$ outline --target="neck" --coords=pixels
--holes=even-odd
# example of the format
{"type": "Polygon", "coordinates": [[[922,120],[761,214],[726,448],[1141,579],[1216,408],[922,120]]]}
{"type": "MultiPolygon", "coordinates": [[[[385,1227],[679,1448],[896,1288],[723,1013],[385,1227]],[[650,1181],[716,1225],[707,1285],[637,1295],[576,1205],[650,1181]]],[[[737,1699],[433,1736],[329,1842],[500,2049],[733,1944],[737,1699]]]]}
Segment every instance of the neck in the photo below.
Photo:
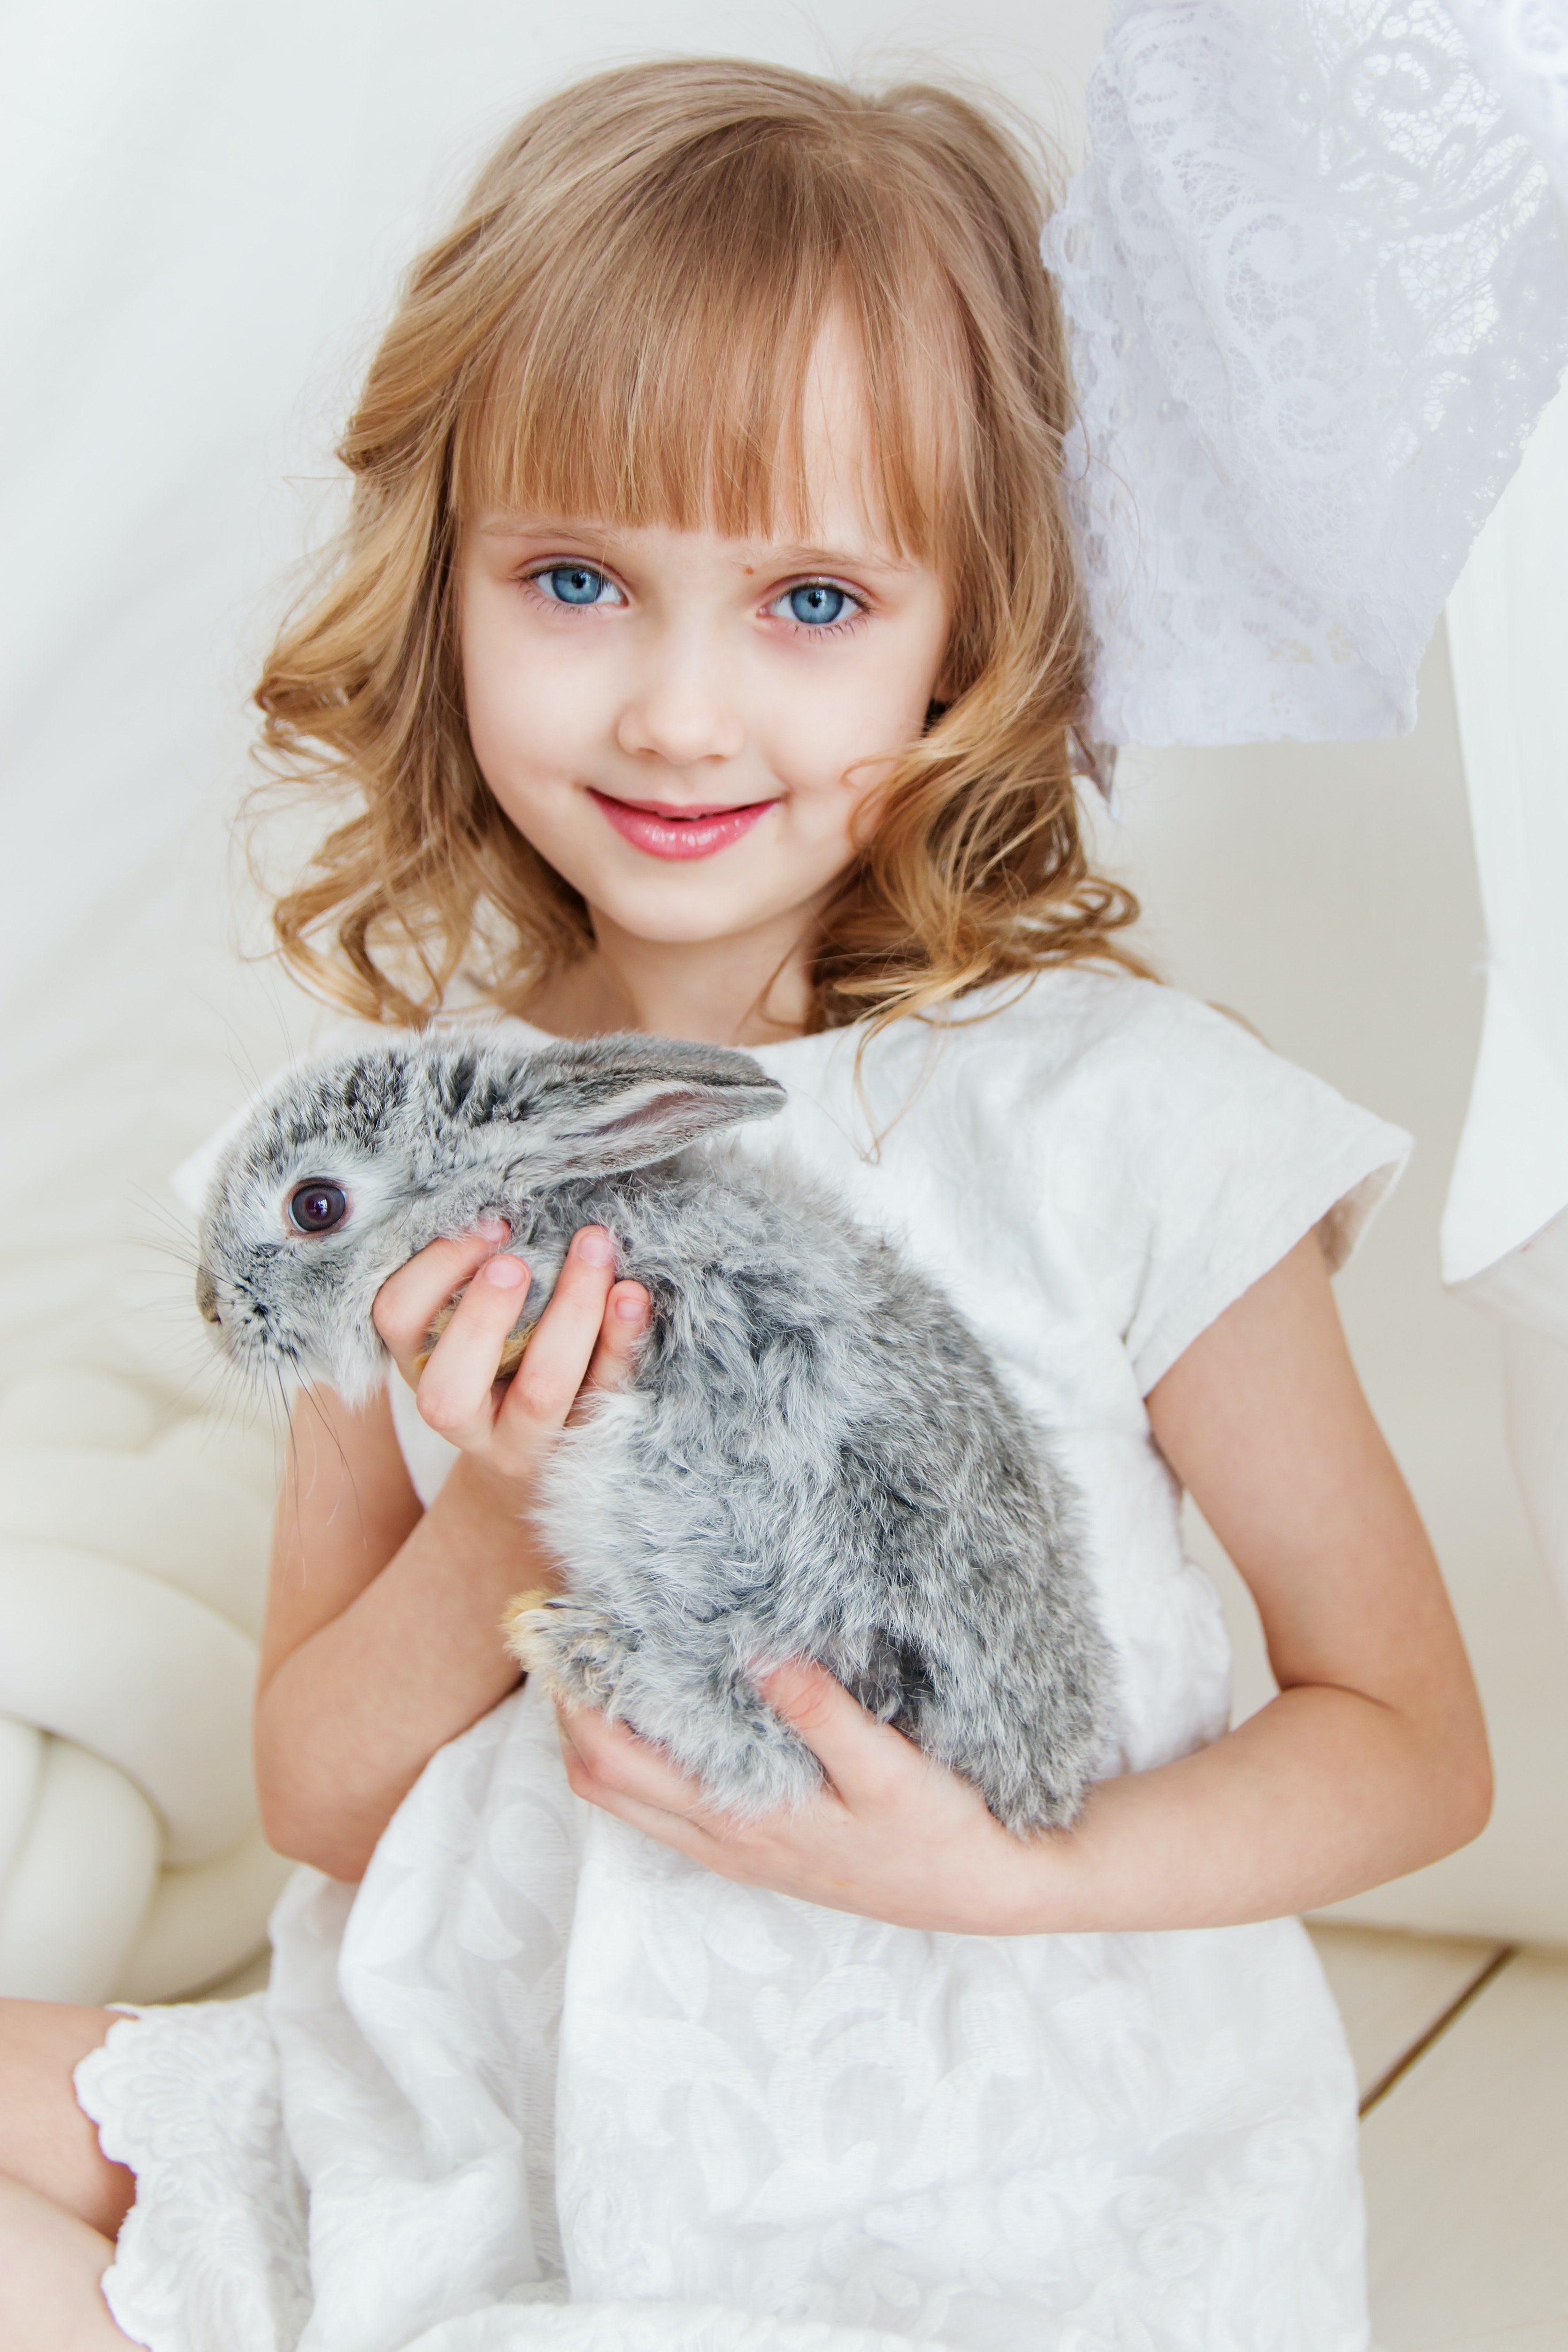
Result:
{"type": "Polygon", "coordinates": [[[523,1008],[527,1018],[557,1035],[581,1037],[627,1029],[700,1042],[745,1045],[764,1045],[801,1034],[811,998],[804,929],[798,910],[757,929],[713,940],[669,943],[637,937],[595,911],[595,947],[566,973],[533,993],[523,1008]]]}

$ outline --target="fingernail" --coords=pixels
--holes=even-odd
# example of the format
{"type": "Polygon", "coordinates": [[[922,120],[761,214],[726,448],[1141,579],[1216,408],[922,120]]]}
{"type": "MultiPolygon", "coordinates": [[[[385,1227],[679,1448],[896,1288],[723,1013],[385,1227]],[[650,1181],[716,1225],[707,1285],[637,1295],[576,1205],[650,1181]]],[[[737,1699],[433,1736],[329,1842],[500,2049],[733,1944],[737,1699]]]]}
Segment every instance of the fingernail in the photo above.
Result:
{"type": "Polygon", "coordinates": [[[482,1276],[489,1284],[505,1290],[515,1290],[521,1286],[526,1277],[524,1268],[517,1258],[504,1255],[500,1255],[488,1261],[481,1270],[482,1276]]]}
{"type": "Polygon", "coordinates": [[[648,1310],[647,1299],[636,1293],[624,1293],[615,1301],[615,1312],[617,1319],[626,1323],[638,1323],[645,1320],[648,1310]]]}
{"type": "Polygon", "coordinates": [[[587,1264],[602,1266],[614,1264],[616,1255],[615,1246],[607,1233],[598,1228],[588,1228],[578,1234],[574,1245],[579,1257],[587,1264]]]}
{"type": "Polygon", "coordinates": [[[498,1241],[506,1237],[510,1232],[510,1227],[506,1220],[498,1216],[489,1216],[479,1220],[474,1228],[476,1234],[488,1241],[498,1241]]]}

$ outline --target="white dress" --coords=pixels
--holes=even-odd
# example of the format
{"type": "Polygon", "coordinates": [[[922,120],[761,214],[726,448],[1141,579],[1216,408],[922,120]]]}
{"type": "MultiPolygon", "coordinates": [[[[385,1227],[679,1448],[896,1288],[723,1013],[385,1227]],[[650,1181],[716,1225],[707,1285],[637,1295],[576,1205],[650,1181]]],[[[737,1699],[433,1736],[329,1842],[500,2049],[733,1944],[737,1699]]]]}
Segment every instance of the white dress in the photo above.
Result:
{"type": "MultiPolygon", "coordinates": [[[[1353,2083],[1336,2014],[1297,1922],[1204,1931],[990,1938],[900,1929],[728,1883],[573,1798],[547,1706],[525,1686],[434,1757],[390,1825],[358,1890],[301,1869],[277,1910],[271,1990],[248,2000],[132,2014],[78,2071],[80,2100],[139,2187],[105,2289],[121,2327],[155,2352],[1361,2352],[1366,2342],[1353,2083]]],[[[742,1129],[750,1150],[795,1151],[946,1286],[1026,1405],[1051,1428],[1085,1501],[1100,1604],[1121,1665],[1117,1769],[1154,1767],[1219,1736],[1227,1722],[1227,1650],[1212,1587],[1182,1556],[1176,1486],[1151,1438],[1143,1395],[1220,1310],[1315,1226],[1337,1265],[1400,1166],[1407,1139],[1272,1055],[1236,1023],[1175,992],[1116,974],[1062,970],[963,1004],[973,1025],[898,1024],[868,1049],[857,1100],[854,1032],[789,1042],[758,1055],[790,1091],[773,1130],[742,1129]]],[[[448,1452],[402,1408],[406,1453],[427,1495],[448,1452]]]]}

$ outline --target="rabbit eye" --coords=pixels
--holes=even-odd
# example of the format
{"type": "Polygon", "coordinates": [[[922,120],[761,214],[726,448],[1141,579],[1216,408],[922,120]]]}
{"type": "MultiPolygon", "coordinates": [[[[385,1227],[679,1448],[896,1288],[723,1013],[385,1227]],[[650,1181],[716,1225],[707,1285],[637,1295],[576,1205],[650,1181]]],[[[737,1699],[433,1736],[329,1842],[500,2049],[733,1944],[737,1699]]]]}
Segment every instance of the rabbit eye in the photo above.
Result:
{"type": "Polygon", "coordinates": [[[309,1179],[297,1186],[289,1198],[288,1212],[290,1222],[299,1232],[313,1235],[332,1231],[343,1222],[348,1211],[347,1196],[340,1186],[327,1180],[309,1179]]]}

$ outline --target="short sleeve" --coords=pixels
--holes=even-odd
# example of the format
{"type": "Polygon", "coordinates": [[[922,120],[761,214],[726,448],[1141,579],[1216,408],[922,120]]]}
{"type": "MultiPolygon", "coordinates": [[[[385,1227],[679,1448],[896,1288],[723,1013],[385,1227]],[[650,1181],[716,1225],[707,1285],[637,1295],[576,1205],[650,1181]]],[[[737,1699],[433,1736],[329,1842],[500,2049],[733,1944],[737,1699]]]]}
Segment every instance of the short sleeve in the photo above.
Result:
{"type": "Polygon", "coordinates": [[[1063,1110],[1071,1123],[1071,1139],[1053,1152],[1060,1196],[1089,1271],[1131,1359],[1141,1394],[1146,1394],[1205,1328],[1310,1231],[1318,1232],[1331,1272],[1343,1265],[1406,1162],[1412,1141],[1405,1132],[1348,1101],[1323,1081],[1274,1054],[1234,1017],[1152,983],[1130,983],[1111,999],[1117,1020],[1081,1062],[1063,1110]]]}

